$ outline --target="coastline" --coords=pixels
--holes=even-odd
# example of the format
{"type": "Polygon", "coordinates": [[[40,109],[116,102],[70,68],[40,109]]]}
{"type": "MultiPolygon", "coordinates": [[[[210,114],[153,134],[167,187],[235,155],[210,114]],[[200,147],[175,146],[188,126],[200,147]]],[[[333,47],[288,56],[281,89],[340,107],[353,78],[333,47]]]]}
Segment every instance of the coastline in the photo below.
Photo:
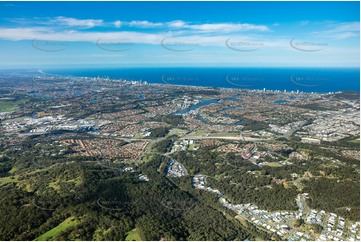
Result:
{"type": "Polygon", "coordinates": [[[155,69],[147,68],[134,68],[130,69],[105,69],[95,70],[91,69],[85,74],[83,69],[79,69],[74,73],[68,74],[71,70],[66,70],[55,72],[55,70],[44,71],[45,75],[61,76],[75,78],[83,77],[84,78],[96,78],[142,82],[149,84],[171,85],[182,87],[198,87],[212,89],[216,88],[260,91],[275,92],[286,92],[315,93],[326,94],[349,91],[360,93],[359,72],[358,68],[346,69],[354,72],[347,75],[339,81],[337,81],[339,77],[332,79],[333,73],[336,71],[337,76],[343,76],[343,68],[338,70],[326,69],[332,73],[323,73],[325,69],[309,69],[301,68],[297,69],[281,68],[273,69],[273,71],[280,71],[284,78],[279,78],[271,73],[269,78],[263,69],[255,68],[245,68],[241,71],[245,71],[244,76],[233,74],[232,80],[228,80],[231,74],[227,74],[229,69],[220,68],[216,70],[217,77],[212,76],[212,72],[208,75],[206,71],[215,71],[207,68],[194,68],[190,69],[180,68],[168,68],[169,70],[173,70],[174,74],[168,74],[168,79],[164,78],[167,68],[155,69]],[[305,74],[297,74],[297,76],[290,74],[306,70],[305,74]],[[254,72],[256,70],[262,71],[258,78],[254,72]],[[312,74],[315,70],[321,72],[318,74],[312,74]],[[311,74],[307,76],[308,70],[311,74]],[[222,75],[224,78],[217,78],[222,75]],[[246,73],[249,69],[250,73],[246,73]]]}

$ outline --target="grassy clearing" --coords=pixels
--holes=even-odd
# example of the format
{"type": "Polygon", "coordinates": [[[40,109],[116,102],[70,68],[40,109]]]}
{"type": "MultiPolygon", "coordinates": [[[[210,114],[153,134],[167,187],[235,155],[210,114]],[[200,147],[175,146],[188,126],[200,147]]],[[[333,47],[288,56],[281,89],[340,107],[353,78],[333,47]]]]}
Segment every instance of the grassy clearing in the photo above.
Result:
{"type": "Polygon", "coordinates": [[[0,100],[0,112],[11,112],[15,110],[16,110],[16,106],[13,101],[0,100]]]}
{"type": "Polygon", "coordinates": [[[11,167],[13,168],[9,171],[9,174],[12,174],[20,170],[18,169],[20,168],[18,168],[14,166],[15,167],[11,167]]]}
{"type": "Polygon", "coordinates": [[[74,183],[75,186],[79,186],[83,184],[83,182],[81,178],[79,177],[72,179],[65,181],[69,183],[74,183]]]}
{"type": "Polygon", "coordinates": [[[359,138],[355,139],[347,142],[351,143],[360,144],[360,139],[359,138]]]}
{"type": "Polygon", "coordinates": [[[94,115],[91,115],[87,117],[86,116],[85,120],[92,120],[96,119],[94,115]]]}
{"type": "Polygon", "coordinates": [[[267,166],[274,167],[279,167],[283,166],[283,165],[277,162],[268,162],[263,165],[267,166]]]}
{"type": "Polygon", "coordinates": [[[48,186],[56,190],[56,191],[60,190],[60,185],[57,181],[55,182],[50,182],[48,186]]]}
{"type": "Polygon", "coordinates": [[[78,223],[78,221],[73,217],[69,217],[57,226],[43,234],[35,239],[35,241],[46,241],[53,240],[62,232],[68,229],[68,228],[76,226],[78,223]]]}
{"type": "Polygon", "coordinates": [[[206,132],[206,130],[197,130],[195,131],[196,135],[204,135],[206,132]]]}
{"type": "Polygon", "coordinates": [[[59,180],[59,179],[53,182],[50,182],[48,186],[53,188],[54,189],[58,191],[60,190],[60,187],[63,182],[63,184],[66,183],[71,183],[75,185],[76,186],[78,186],[82,184],[83,183],[81,178],[78,177],[73,179],[62,181],[64,180],[59,180]]]}
{"type": "Polygon", "coordinates": [[[236,218],[235,219],[241,223],[245,228],[249,228],[249,222],[243,217],[238,215],[234,217],[236,218]]]}
{"type": "Polygon", "coordinates": [[[60,165],[60,163],[58,164],[54,164],[50,166],[43,168],[39,169],[41,168],[39,168],[35,170],[24,173],[24,174],[29,175],[31,175],[39,173],[44,172],[51,169],[55,166],[60,165]]]}
{"type": "Polygon", "coordinates": [[[0,184],[5,184],[14,182],[18,182],[18,180],[19,176],[17,175],[13,176],[5,177],[0,178],[0,184]]]}
{"type": "Polygon", "coordinates": [[[25,191],[29,192],[33,192],[33,190],[31,184],[28,183],[27,182],[23,188],[25,191]]]}
{"type": "Polygon", "coordinates": [[[17,109],[17,105],[29,101],[29,99],[22,99],[14,101],[12,100],[0,100],[0,113],[3,112],[11,112],[16,110],[17,109]]]}
{"type": "Polygon", "coordinates": [[[27,118],[32,118],[29,116],[24,116],[20,117],[11,119],[7,119],[3,122],[5,123],[16,122],[20,122],[27,118]]]}
{"type": "Polygon", "coordinates": [[[142,239],[140,237],[139,232],[136,228],[134,229],[133,230],[128,232],[126,239],[126,241],[142,241],[142,239]]]}
{"type": "Polygon", "coordinates": [[[295,186],[300,190],[303,190],[305,187],[302,182],[296,181],[294,181],[293,184],[295,186]]]}
{"type": "Polygon", "coordinates": [[[239,133],[234,133],[228,132],[230,133],[226,132],[221,132],[223,133],[210,133],[210,136],[213,137],[238,137],[239,135],[239,133]]]}
{"type": "Polygon", "coordinates": [[[149,153],[144,153],[139,161],[141,163],[146,163],[153,159],[154,155],[155,154],[149,153]]]}
{"type": "Polygon", "coordinates": [[[292,185],[288,184],[289,183],[284,183],[283,185],[285,189],[289,189],[292,188],[292,185]]]}
{"type": "Polygon", "coordinates": [[[189,131],[185,130],[176,128],[174,128],[170,130],[167,136],[175,135],[180,136],[186,135],[185,134],[189,131]]]}

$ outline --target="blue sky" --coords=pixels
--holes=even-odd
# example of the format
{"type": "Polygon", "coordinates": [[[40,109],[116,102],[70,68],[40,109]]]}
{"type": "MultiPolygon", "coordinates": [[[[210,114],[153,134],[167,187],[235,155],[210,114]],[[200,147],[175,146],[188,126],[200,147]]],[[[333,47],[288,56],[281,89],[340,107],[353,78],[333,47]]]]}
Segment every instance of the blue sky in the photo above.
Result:
{"type": "Polygon", "coordinates": [[[358,67],[360,63],[359,35],[360,27],[359,2],[51,2],[0,2],[0,64],[3,68],[88,67],[190,66],[269,67],[358,67]]]}

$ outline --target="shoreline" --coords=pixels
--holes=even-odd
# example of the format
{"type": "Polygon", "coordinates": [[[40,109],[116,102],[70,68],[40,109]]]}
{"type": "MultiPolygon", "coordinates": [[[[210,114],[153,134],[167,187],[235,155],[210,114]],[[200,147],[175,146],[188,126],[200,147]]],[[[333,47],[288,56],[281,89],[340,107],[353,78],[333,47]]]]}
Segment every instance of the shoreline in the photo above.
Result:
{"type": "MultiPolygon", "coordinates": [[[[225,82],[235,87],[230,87],[210,85],[209,86],[205,85],[196,85],[178,84],[174,84],[163,81],[161,76],[159,81],[150,81],[148,80],[144,81],[143,79],[129,80],[126,78],[122,78],[106,76],[82,76],[53,73],[47,73],[46,71],[38,70],[40,74],[65,77],[72,78],[96,78],[105,80],[118,81],[125,81],[130,82],[143,83],[149,85],[168,85],[178,87],[198,88],[209,89],[213,89],[240,90],[256,91],[268,93],[287,93],[302,94],[300,93],[307,94],[320,94],[327,95],[351,91],[356,93],[360,93],[360,85],[359,90],[353,89],[345,89],[334,91],[306,91],[301,88],[293,90],[288,90],[284,88],[269,88],[261,87],[257,88],[237,87],[237,85],[230,82],[225,79],[225,82]]],[[[308,68],[295,68],[302,70],[308,68]]],[[[323,68],[311,68],[314,69],[325,69],[323,68]]],[[[288,69],[286,68],[276,68],[279,69],[288,69]]],[[[137,67],[132,69],[138,69],[137,67]]],[[[339,69],[345,69],[344,67],[339,69]]],[[[245,69],[250,69],[248,68],[242,68],[245,69]]],[[[129,69],[128,67],[124,69],[129,69]]],[[[252,69],[257,69],[256,67],[252,69]]],[[[356,70],[360,69],[354,68],[356,70]]]]}
{"type": "MultiPolygon", "coordinates": [[[[323,95],[328,95],[344,93],[348,93],[348,92],[360,94],[360,90],[347,88],[341,90],[333,91],[307,90],[303,90],[302,88],[293,90],[284,88],[272,88],[258,87],[254,88],[248,87],[241,87],[226,80],[225,81],[232,86],[231,87],[227,86],[206,85],[186,84],[173,84],[162,80],[156,81],[145,81],[142,79],[133,79],[133,80],[126,78],[110,77],[106,75],[102,76],[82,75],[71,75],[60,73],[48,72],[45,70],[36,69],[38,70],[32,70],[32,72],[25,72],[27,74],[34,76],[38,75],[41,79],[41,76],[48,77],[65,78],[72,79],[70,78],[97,80],[117,82],[125,82],[137,85],[150,85],[162,87],[163,86],[172,86],[182,88],[188,88],[208,90],[215,90],[220,89],[230,91],[234,90],[239,91],[246,91],[262,93],[277,94],[285,93],[286,94],[301,94],[308,95],[312,94],[323,95]]],[[[20,74],[25,73],[21,71],[14,71],[14,73],[20,74]]]]}
{"type": "MultiPolygon", "coordinates": [[[[282,90],[278,89],[268,89],[264,90],[263,88],[259,89],[242,88],[236,87],[227,87],[205,86],[191,85],[171,84],[162,82],[156,83],[158,82],[151,83],[147,81],[137,80],[128,80],[124,79],[124,80],[120,79],[105,77],[100,77],[78,76],[68,76],[66,75],[62,77],[64,77],[68,78],[99,79],[106,79],[103,81],[112,81],[125,82],[137,84],[141,85],[166,86],[170,86],[190,88],[197,88],[211,90],[215,90],[219,89],[228,90],[247,91],[265,93],[275,93],[298,94],[310,94],[329,95],[339,93],[348,92],[350,91],[356,93],[360,93],[360,91],[352,90],[345,90],[330,92],[308,91],[291,90],[287,91],[282,90]]],[[[46,75],[51,75],[62,76],[61,74],[48,74],[46,75]]]]}

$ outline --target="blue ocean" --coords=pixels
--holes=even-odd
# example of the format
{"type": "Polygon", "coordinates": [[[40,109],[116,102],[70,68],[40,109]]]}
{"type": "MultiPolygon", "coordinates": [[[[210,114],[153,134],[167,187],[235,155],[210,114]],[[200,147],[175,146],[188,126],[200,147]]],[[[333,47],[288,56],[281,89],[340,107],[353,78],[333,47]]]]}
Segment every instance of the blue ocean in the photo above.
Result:
{"type": "Polygon", "coordinates": [[[90,77],[106,77],[119,79],[143,81],[150,83],[201,86],[210,87],[269,90],[315,92],[325,93],[349,90],[360,92],[360,70],[357,68],[209,68],[200,68],[196,67],[192,68],[158,68],[116,68],[102,69],[98,68],[55,70],[43,70],[48,73],[64,75],[90,77]]]}

